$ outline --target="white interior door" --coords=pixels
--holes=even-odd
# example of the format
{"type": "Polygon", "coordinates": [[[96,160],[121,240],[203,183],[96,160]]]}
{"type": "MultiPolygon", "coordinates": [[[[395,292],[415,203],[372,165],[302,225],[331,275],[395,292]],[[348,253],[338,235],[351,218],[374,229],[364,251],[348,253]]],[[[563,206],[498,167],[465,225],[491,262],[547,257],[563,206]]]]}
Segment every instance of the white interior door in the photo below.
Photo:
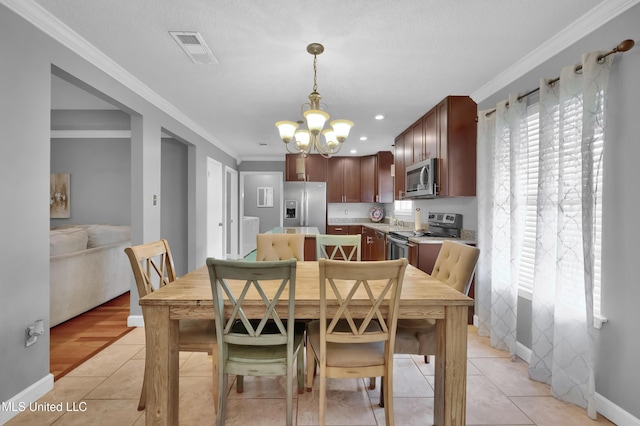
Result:
{"type": "Polygon", "coordinates": [[[238,242],[239,219],[238,216],[238,175],[237,171],[225,165],[225,206],[226,204],[225,213],[226,237],[226,254],[228,259],[235,259],[239,257],[238,242]]]}
{"type": "Polygon", "coordinates": [[[219,259],[223,259],[225,254],[224,210],[223,176],[221,163],[207,156],[207,257],[215,257],[219,259]]]}

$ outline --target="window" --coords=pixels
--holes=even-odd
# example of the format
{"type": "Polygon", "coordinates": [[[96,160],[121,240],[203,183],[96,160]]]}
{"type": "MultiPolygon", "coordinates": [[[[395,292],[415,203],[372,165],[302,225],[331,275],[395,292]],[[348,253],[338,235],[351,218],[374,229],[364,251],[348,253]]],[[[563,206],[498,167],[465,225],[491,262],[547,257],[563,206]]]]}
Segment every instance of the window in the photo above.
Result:
{"type": "MultiPolygon", "coordinates": [[[[524,162],[520,178],[526,178],[525,190],[527,199],[525,224],[519,281],[519,296],[531,299],[533,288],[533,279],[536,243],[537,207],[539,155],[539,104],[529,105],[526,134],[526,156],[522,157],[524,162]]],[[[594,205],[595,223],[593,231],[594,244],[595,248],[594,253],[594,315],[598,320],[602,320],[601,309],[601,260],[602,200],[602,169],[601,165],[604,141],[604,125],[597,127],[594,137],[593,182],[595,189],[594,205]]],[[[564,133],[565,145],[563,155],[570,155],[577,158],[564,168],[564,180],[581,179],[580,169],[582,165],[580,147],[581,133],[564,133]]],[[[571,206],[581,202],[577,199],[564,198],[563,205],[566,214],[571,214],[571,206]]],[[[581,107],[581,103],[576,103],[575,114],[576,120],[580,120],[575,126],[565,125],[565,127],[581,128],[581,107]]],[[[582,244],[581,229],[576,229],[575,238],[575,244],[582,244]]],[[[604,116],[603,108],[599,108],[597,119],[599,123],[603,123],[604,116]]],[[[602,97],[599,102],[604,103],[602,97]]]]}
{"type": "Polygon", "coordinates": [[[411,215],[413,212],[413,202],[410,200],[395,200],[394,203],[394,214],[397,215],[411,215]]]}

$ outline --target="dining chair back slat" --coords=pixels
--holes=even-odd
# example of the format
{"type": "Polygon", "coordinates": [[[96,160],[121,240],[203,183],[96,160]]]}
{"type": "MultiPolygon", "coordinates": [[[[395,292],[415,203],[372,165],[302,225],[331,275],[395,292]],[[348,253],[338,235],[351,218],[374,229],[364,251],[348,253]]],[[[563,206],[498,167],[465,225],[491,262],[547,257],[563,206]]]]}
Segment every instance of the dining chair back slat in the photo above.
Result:
{"type": "Polygon", "coordinates": [[[334,235],[320,234],[316,236],[316,255],[318,259],[324,258],[334,260],[357,261],[361,260],[361,235],[334,235]]]}

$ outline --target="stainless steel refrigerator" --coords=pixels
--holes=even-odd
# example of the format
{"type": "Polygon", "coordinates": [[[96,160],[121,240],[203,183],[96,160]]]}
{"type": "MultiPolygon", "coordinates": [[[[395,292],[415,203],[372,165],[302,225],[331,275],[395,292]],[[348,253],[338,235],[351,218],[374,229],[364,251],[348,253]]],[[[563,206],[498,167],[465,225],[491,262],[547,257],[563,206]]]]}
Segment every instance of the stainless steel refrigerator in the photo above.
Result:
{"type": "Polygon", "coordinates": [[[283,223],[284,227],[297,227],[306,226],[317,227],[321,234],[326,234],[326,183],[322,182],[285,182],[283,198],[284,204],[284,218],[283,223]]]}

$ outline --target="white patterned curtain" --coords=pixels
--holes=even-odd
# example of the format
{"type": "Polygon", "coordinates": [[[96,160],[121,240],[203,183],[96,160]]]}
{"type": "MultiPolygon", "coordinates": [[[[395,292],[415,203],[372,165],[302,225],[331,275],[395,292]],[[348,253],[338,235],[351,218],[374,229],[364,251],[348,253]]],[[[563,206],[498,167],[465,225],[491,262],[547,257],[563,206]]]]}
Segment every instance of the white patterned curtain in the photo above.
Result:
{"type": "Polygon", "coordinates": [[[608,77],[613,55],[597,60],[605,52],[594,52],[583,55],[582,72],[576,72],[576,66],[564,67],[558,82],[550,86],[548,79],[540,84],[538,157],[534,167],[528,162],[530,145],[527,141],[527,107],[513,95],[497,105],[496,112],[487,117],[486,111],[479,112],[478,135],[478,185],[479,227],[478,242],[482,255],[476,278],[479,334],[490,336],[492,346],[509,351],[514,358],[516,339],[517,299],[524,234],[526,207],[528,203],[526,188],[531,179],[537,180],[535,247],[532,306],[532,354],[529,368],[530,378],[550,384],[554,397],[586,407],[590,417],[596,418],[595,397],[593,300],[595,252],[594,243],[601,200],[596,195],[602,182],[602,163],[604,151],[605,106],[608,77]]]}

